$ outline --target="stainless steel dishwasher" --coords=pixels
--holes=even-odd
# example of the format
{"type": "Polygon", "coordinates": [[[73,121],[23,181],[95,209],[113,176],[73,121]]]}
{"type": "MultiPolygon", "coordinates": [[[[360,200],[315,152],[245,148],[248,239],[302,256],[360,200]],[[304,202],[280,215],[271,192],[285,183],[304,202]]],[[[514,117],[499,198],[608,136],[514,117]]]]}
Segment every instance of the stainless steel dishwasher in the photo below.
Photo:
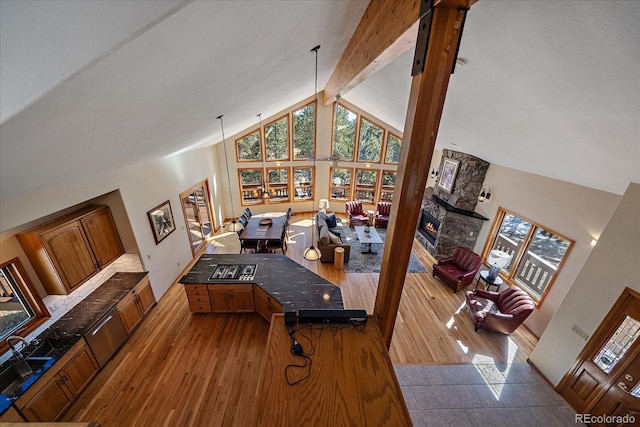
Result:
{"type": "Polygon", "coordinates": [[[118,349],[123,342],[128,338],[116,308],[113,308],[99,320],[93,328],[85,334],[85,338],[100,367],[104,365],[118,349]]]}

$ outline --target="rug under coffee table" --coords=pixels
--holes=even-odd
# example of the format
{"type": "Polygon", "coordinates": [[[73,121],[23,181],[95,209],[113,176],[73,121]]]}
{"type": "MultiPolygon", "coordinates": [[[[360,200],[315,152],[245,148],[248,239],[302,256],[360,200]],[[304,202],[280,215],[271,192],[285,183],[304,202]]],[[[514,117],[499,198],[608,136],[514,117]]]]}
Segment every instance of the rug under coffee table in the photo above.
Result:
{"type": "Polygon", "coordinates": [[[368,246],[367,250],[361,252],[364,254],[368,253],[373,254],[377,253],[372,251],[371,246],[373,244],[382,244],[383,242],[378,233],[374,227],[369,227],[369,231],[365,233],[365,226],[354,226],[360,243],[368,246]]]}

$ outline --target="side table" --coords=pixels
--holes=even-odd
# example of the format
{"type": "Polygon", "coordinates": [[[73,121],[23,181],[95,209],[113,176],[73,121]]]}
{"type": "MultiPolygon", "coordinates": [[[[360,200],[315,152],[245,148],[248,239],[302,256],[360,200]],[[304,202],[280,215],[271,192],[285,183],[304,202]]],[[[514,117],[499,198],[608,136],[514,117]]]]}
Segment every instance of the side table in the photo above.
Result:
{"type": "Polygon", "coordinates": [[[491,286],[496,286],[496,291],[498,291],[500,287],[504,282],[502,278],[499,275],[492,281],[488,279],[489,272],[488,270],[480,271],[474,290],[478,287],[480,281],[482,280],[486,285],[486,290],[490,291],[491,286]]]}

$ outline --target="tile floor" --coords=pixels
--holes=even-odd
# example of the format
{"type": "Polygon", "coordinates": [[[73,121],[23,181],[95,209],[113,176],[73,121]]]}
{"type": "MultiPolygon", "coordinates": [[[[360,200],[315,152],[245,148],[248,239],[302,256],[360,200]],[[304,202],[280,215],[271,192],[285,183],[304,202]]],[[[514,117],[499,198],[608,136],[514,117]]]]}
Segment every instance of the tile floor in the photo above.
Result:
{"type": "Polygon", "coordinates": [[[396,373],[415,427],[426,426],[493,426],[575,426],[574,412],[562,398],[543,379],[529,364],[500,364],[395,366],[396,373]]]}

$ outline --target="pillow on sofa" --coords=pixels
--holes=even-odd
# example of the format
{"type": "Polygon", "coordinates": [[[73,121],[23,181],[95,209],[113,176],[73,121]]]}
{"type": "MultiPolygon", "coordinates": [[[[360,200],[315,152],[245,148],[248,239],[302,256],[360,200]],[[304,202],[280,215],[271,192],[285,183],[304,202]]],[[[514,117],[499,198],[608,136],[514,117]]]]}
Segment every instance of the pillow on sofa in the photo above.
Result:
{"type": "Polygon", "coordinates": [[[320,229],[319,232],[319,240],[322,245],[329,245],[331,242],[329,235],[330,235],[328,228],[325,223],[320,229]]]}
{"type": "Polygon", "coordinates": [[[326,222],[325,217],[320,217],[320,215],[318,215],[317,220],[317,227],[319,231],[323,226],[326,227],[327,227],[327,223],[326,222]]]}
{"type": "Polygon", "coordinates": [[[325,212],[323,211],[319,211],[317,215],[318,222],[319,221],[321,220],[325,222],[327,217],[325,212]]]}
{"type": "Polygon", "coordinates": [[[330,228],[328,228],[330,238],[332,243],[337,244],[341,244],[342,242],[342,237],[340,233],[330,228]],[[333,238],[337,238],[337,240],[335,239],[333,238]]]}
{"type": "Polygon", "coordinates": [[[336,213],[332,213],[328,215],[326,215],[326,222],[328,226],[330,229],[333,228],[337,226],[337,220],[335,214],[336,213]]]}

